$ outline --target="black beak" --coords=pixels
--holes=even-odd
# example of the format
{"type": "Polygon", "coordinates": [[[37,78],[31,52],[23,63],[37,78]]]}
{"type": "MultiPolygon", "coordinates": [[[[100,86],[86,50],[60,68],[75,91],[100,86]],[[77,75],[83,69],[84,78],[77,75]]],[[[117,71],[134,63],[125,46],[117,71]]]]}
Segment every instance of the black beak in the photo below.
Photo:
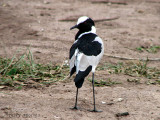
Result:
{"type": "Polygon", "coordinates": [[[72,27],[69,29],[71,30],[75,28],[78,28],[78,25],[76,25],[72,27]]]}

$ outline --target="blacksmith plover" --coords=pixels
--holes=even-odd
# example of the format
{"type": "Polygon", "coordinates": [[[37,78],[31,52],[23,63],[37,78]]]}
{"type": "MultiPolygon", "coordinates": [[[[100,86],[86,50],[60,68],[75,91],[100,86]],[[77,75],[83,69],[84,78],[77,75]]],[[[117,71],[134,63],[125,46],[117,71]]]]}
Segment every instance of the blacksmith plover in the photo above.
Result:
{"type": "Polygon", "coordinates": [[[95,112],[99,112],[100,111],[96,110],[95,104],[95,100],[94,83],[94,74],[96,67],[98,64],[103,55],[104,51],[104,48],[102,39],[96,35],[96,30],[94,22],[92,19],[86,16],[83,16],[79,18],[76,25],[70,28],[71,29],[77,28],[79,30],[75,37],[75,41],[73,45],[71,46],[69,55],[70,63],[70,76],[72,76],[74,72],[76,72],[76,76],[74,80],[75,84],[76,88],[77,86],[76,99],[75,105],[73,109],[78,109],[77,105],[78,89],[82,87],[85,78],[92,70],[92,77],[93,95],[93,99],[94,109],[91,111],[95,112]]]}

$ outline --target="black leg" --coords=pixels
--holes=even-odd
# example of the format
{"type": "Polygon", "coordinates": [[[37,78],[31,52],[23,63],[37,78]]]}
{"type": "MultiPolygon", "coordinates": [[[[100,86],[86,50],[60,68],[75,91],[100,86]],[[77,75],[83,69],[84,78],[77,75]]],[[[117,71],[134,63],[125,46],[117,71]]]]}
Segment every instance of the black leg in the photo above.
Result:
{"type": "Polygon", "coordinates": [[[93,92],[93,101],[94,109],[90,111],[93,112],[101,112],[103,111],[99,111],[96,109],[95,102],[95,96],[94,83],[94,73],[92,73],[92,80],[93,92]]]}
{"type": "Polygon", "coordinates": [[[76,97],[75,106],[72,108],[70,109],[78,110],[79,108],[77,106],[78,92],[78,88],[77,87],[76,97]]]}

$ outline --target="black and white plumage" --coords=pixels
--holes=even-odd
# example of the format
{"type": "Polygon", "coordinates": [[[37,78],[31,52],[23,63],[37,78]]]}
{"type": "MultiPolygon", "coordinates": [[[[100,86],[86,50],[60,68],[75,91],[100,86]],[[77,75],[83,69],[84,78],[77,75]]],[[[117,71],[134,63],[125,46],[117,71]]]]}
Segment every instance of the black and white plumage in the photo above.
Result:
{"type": "Polygon", "coordinates": [[[94,85],[94,74],[96,67],[98,64],[103,55],[104,51],[104,48],[102,39],[96,35],[96,30],[94,22],[92,19],[86,16],[84,16],[79,18],[76,25],[71,28],[71,29],[78,28],[79,30],[75,37],[75,41],[73,45],[71,46],[70,51],[69,57],[70,61],[70,76],[72,76],[76,71],[76,76],[74,80],[75,84],[77,88],[76,99],[76,101],[74,109],[77,109],[77,105],[78,89],[82,87],[85,78],[92,70],[92,77],[93,93],[94,107],[93,111],[96,112],[95,104],[94,85]]]}

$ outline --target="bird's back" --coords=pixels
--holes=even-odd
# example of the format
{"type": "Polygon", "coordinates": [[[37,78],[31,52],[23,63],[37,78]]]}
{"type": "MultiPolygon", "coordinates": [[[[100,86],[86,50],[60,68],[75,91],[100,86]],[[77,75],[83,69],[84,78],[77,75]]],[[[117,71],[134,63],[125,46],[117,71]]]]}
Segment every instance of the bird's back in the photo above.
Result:
{"type": "Polygon", "coordinates": [[[103,43],[102,41],[96,34],[92,33],[86,33],[88,34],[83,34],[83,35],[79,37],[77,41],[75,41],[70,50],[70,75],[71,75],[75,72],[76,72],[76,76],[74,81],[75,81],[76,86],[81,87],[83,83],[85,77],[89,74],[91,70],[94,71],[100,60],[103,54],[103,43]]]}

